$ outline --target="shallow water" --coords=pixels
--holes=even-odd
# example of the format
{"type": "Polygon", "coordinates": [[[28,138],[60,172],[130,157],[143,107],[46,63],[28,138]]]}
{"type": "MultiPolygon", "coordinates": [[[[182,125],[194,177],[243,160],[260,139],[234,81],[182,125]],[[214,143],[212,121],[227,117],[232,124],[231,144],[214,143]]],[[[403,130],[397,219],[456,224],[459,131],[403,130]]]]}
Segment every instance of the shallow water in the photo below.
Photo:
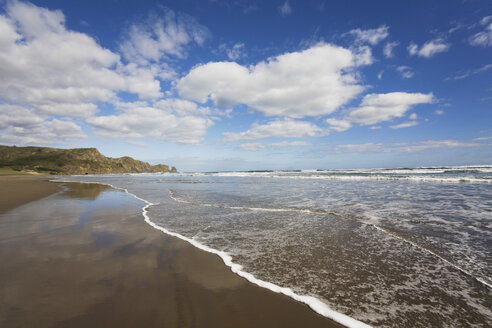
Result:
{"type": "Polygon", "coordinates": [[[492,323],[492,169],[487,166],[471,167],[337,171],[241,172],[185,174],[174,175],[154,174],[68,177],[70,180],[102,182],[122,188],[154,204],[147,209],[149,218],[163,228],[230,255],[233,261],[243,266],[243,271],[251,273],[257,278],[284,287],[291,287],[296,294],[314,296],[326,303],[330,308],[377,327],[490,327],[492,323]]]}

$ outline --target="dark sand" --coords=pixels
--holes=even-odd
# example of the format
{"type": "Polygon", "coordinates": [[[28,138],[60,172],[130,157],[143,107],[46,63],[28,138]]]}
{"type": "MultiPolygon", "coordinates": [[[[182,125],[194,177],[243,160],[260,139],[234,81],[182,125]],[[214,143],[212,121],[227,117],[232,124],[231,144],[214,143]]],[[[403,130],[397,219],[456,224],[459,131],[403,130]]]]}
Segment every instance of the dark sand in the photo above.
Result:
{"type": "Polygon", "coordinates": [[[59,186],[57,184],[48,182],[49,178],[44,176],[30,175],[10,175],[12,174],[5,175],[0,173],[0,213],[6,212],[18,206],[47,196],[60,190],[59,186]]]}
{"type": "MultiPolygon", "coordinates": [[[[202,251],[185,242],[157,231],[145,223],[141,213],[142,203],[131,196],[101,185],[65,184],[68,190],[19,207],[0,215],[0,327],[341,327],[312,311],[306,306],[287,297],[256,286],[232,273],[219,257],[202,251]]],[[[21,204],[8,190],[13,184],[19,189],[35,189],[25,180],[12,180],[5,184],[0,182],[1,195],[9,194],[9,203],[21,204]]]]}

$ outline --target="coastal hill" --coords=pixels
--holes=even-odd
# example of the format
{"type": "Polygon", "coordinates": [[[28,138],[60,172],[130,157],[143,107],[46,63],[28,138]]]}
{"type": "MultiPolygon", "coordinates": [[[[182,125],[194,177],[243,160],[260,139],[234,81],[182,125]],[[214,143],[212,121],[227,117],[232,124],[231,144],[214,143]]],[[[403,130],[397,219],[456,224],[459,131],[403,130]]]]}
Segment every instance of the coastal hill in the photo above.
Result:
{"type": "Polygon", "coordinates": [[[62,149],[42,147],[26,147],[6,146],[0,145],[0,168],[8,168],[22,172],[33,172],[57,175],[88,174],[134,173],[155,172],[176,172],[176,168],[161,164],[154,165],[128,157],[114,158],[110,158],[103,155],[95,148],[62,149]]]}

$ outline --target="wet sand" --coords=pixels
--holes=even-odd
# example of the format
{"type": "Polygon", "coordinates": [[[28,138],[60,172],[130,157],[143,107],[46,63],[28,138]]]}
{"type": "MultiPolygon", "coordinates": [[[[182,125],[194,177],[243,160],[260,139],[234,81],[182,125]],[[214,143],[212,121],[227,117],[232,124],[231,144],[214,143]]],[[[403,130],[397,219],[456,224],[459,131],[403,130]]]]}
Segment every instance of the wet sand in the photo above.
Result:
{"type": "Polygon", "coordinates": [[[3,174],[0,171],[0,213],[6,212],[20,205],[43,198],[60,190],[58,185],[48,181],[50,177],[33,175],[21,175],[3,174]]]}
{"type": "Polygon", "coordinates": [[[287,297],[256,286],[234,274],[224,265],[219,257],[202,251],[181,240],[165,235],[146,224],[141,214],[142,203],[129,195],[101,185],[66,183],[64,191],[0,214],[0,318],[0,327],[254,327],[341,327],[331,321],[315,313],[306,306],[287,297]]]}

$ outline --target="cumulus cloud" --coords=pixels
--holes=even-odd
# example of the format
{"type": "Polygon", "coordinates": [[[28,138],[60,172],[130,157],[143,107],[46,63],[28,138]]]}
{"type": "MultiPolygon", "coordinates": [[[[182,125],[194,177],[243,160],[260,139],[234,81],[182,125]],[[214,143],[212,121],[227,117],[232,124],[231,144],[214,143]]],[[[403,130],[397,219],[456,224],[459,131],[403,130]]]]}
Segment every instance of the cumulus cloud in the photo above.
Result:
{"type": "Polygon", "coordinates": [[[224,141],[255,140],[273,137],[296,138],[310,137],[319,136],[324,131],[320,127],[310,122],[291,120],[276,120],[263,125],[257,124],[253,124],[252,128],[246,131],[237,133],[224,133],[224,141]]]}
{"type": "Polygon", "coordinates": [[[384,47],[383,49],[383,53],[386,58],[391,58],[394,56],[393,49],[399,45],[399,43],[397,42],[387,42],[384,47]]]}
{"type": "Polygon", "coordinates": [[[179,116],[193,115],[194,116],[198,115],[205,116],[210,115],[216,112],[207,107],[199,106],[193,102],[181,99],[173,98],[167,98],[169,99],[164,99],[154,103],[153,107],[164,110],[169,113],[173,113],[179,116]]]}
{"type": "Polygon", "coordinates": [[[285,1],[282,5],[278,7],[278,9],[281,15],[285,17],[286,16],[290,15],[292,12],[292,7],[290,5],[289,1],[285,1]]]}
{"type": "Polygon", "coordinates": [[[442,39],[437,39],[431,40],[425,43],[420,47],[416,44],[411,42],[407,49],[410,55],[417,55],[421,57],[429,58],[435,55],[435,54],[448,51],[451,45],[447,43],[442,39]]]}
{"type": "Polygon", "coordinates": [[[325,120],[325,121],[329,126],[330,124],[330,129],[338,132],[342,132],[348,130],[352,125],[352,123],[346,120],[340,120],[332,118],[330,118],[325,120]]]}
{"type": "Polygon", "coordinates": [[[402,78],[407,79],[408,79],[414,76],[414,72],[412,71],[411,67],[405,66],[398,66],[396,69],[400,74],[402,78]]]}
{"type": "Polygon", "coordinates": [[[485,26],[484,30],[475,34],[469,38],[469,43],[474,46],[477,46],[488,47],[492,46],[492,16],[485,16],[480,22],[481,25],[485,26]]]}
{"type": "Polygon", "coordinates": [[[374,29],[360,30],[362,29],[353,29],[347,33],[354,36],[356,42],[361,43],[368,43],[372,45],[372,46],[376,45],[383,40],[389,36],[389,26],[383,25],[378,28],[374,29]]]}
{"type": "Polygon", "coordinates": [[[240,104],[248,105],[252,109],[265,115],[298,118],[309,116],[319,116],[331,113],[363,91],[365,87],[359,84],[358,75],[355,68],[362,64],[368,64],[367,51],[360,55],[344,48],[322,43],[300,52],[287,53],[247,67],[231,62],[212,62],[195,67],[176,84],[181,97],[204,103],[211,99],[217,106],[230,107],[240,104]]]}
{"type": "MultiPolygon", "coordinates": [[[[383,122],[390,121],[396,118],[401,118],[414,106],[420,104],[434,103],[434,97],[432,93],[427,94],[417,93],[394,92],[383,94],[369,94],[363,97],[361,104],[358,107],[350,109],[346,115],[341,119],[328,118],[325,122],[330,126],[329,130],[340,132],[348,129],[355,124],[364,125],[372,125],[383,122]]],[[[412,121],[392,126],[392,128],[401,128],[416,125],[414,122],[418,116],[414,113],[409,116],[412,121]]]]}
{"type": "Polygon", "coordinates": [[[41,144],[57,145],[66,144],[72,141],[85,138],[86,136],[79,125],[70,120],[50,119],[37,114],[31,109],[20,106],[16,106],[4,104],[0,104],[0,144],[31,145],[41,144]]]}
{"type": "Polygon", "coordinates": [[[473,147],[482,146],[485,145],[477,142],[470,142],[448,139],[450,140],[429,140],[411,143],[376,143],[354,144],[350,144],[338,145],[334,147],[334,152],[355,153],[364,153],[369,152],[375,153],[404,152],[417,152],[432,149],[452,148],[467,147],[473,147]]]}
{"type": "Polygon", "coordinates": [[[252,151],[257,151],[261,149],[270,148],[278,148],[291,147],[308,146],[312,144],[308,142],[298,141],[282,141],[284,142],[272,143],[261,143],[257,142],[253,143],[244,143],[239,145],[239,148],[243,150],[252,151]]]}
{"type": "Polygon", "coordinates": [[[182,108],[171,109],[169,104],[160,104],[167,109],[162,109],[150,107],[143,107],[131,108],[120,114],[103,116],[92,117],[86,120],[99,136],[113,138],[138,138],[151,137],[173,142],[190,144],[199,143],[205,135],[208,129],[213,123],[210,119],[196,115],[190,115],[182,108]]]}
{"type": "Polygon", "coordinates": [[[407,111],[411,109],[414,105],[430,103],[434,102],[434,97],[432,93],[427,94],[417,93],[393,92],[394,93],[378,94],[369,94],[364,97],[359,107],[351,111],[346,118],[348,121],[357,123],[363,125],[369,125],[376,124],[380,122],[389,121],[395,118],[403,117],[407,111]]]}
{"type": "Polygon", "coordinates": [[[169,9],[161,9],[162,13],[152,15],[146,20],[140,23],[131,25],[125,36],[125,40],[120,47],[122,53],[128,61],[144,65],[151,63],[158,63],[163,58],[171,56],[181,58],[186,57],[186,47],[190,44],[195,44],[202,45],[208,36],[209,33],[207,28],[200,24],[192,17],[182,14],[178,14],[169,9]]]}
{"type": "Polygon", "coordinates": [[[96,103],[116,101],[118,92],[123,91],[134,93],[143,98],[155,98],[161,95],[159,81],[155,80],[153,72],[135,67],[123,65],[118,55],[102,47],[92,38],[84,34],[69,30],[65,27],[65,18],[62,12],[37,7],[31,4],[14,1],[7,3],[4,14],[0,15],[0,48],[2,49],[0,59],[0,98],[4,103],[19,104],[32,108],[41,113],[63,116],[88,117],[97,111],[96,103]]]}

